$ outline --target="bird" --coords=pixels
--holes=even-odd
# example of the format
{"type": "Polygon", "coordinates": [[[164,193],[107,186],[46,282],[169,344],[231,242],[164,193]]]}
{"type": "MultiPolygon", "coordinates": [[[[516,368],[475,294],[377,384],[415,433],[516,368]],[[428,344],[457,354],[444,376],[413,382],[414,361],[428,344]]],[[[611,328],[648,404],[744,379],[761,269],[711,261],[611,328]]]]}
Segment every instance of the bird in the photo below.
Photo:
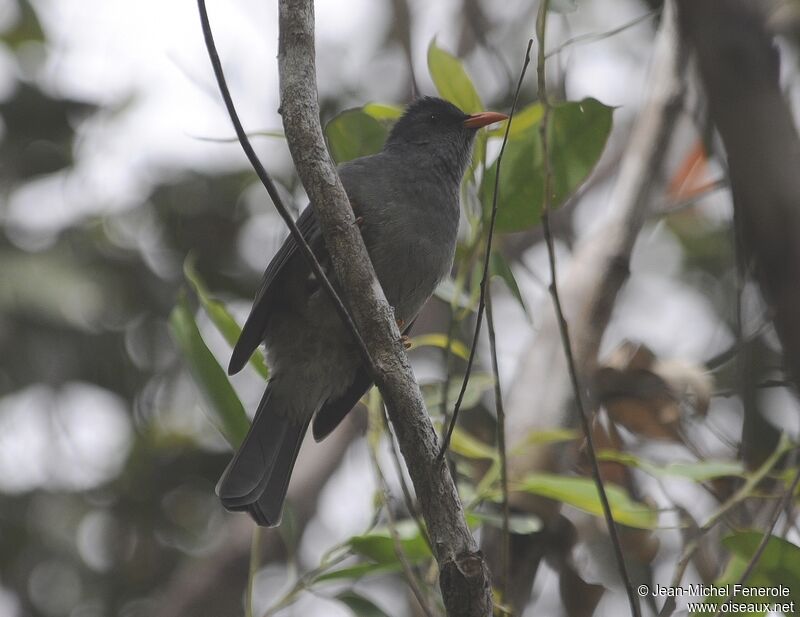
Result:
{"type": "MultiPolygon", "coordinates": [[[[271,374],[248,432],[217,484],[216,492],[227,511],[247,511],[259,526],[279,526],[289,482],[302,441],[311,423],[314,440],[324,440],[373,384],[353,339],[292,237],[288,236],[267,267],[250,312],[232,353],[227,373],[238,373],[263,341],[271,374]]],[[[466,113],[450,102],[434,97],[422,97],[410,103],[390,131],[381,152],[341,164],[337,169],[383,292],[405,334],[437,286],[450,272],[455,252],[460,213],[460,184],[470,161],[473,142],[479,128],[508,118],[497,112],[466,113]]],[[[297,218],[297,226],[326,273],[336,285],[335,277],[315,213],[309,204],[297,218]]]]}

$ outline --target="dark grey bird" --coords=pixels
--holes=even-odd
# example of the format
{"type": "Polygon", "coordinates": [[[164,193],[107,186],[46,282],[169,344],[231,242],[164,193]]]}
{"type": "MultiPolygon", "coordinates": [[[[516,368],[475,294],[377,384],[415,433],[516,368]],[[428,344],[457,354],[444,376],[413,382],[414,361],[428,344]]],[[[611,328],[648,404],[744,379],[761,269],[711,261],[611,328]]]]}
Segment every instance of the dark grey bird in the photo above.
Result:
{"type": "MultiPolygon", "coordinates": [[[[239,372],[263,341],[271,375],[248,434],[218,483],[217,492],[227,510],[248,512],[260,526],[279,525],[290,477],[306,430],[313,417],[313,436],[318,442],[329,434],[373,384],[349,333],[290,235],[268,265],[251,311],[233,352],[228,373],[239,372]]],[[[449,273],[453,262],[459,219],[460,184],[468,163],[477,129],[507,117],[491,111],[468,115],[449,102],[428,96],[412,103],[392,129],[381,152],[340,165],[339,175],[361,227],[362,236],[383,290],[399,324],[411,324],[440,281],[449,273]]],[[[309,205],[296,223],[321,264],[334,276],[314,212],[309,205]]]]}

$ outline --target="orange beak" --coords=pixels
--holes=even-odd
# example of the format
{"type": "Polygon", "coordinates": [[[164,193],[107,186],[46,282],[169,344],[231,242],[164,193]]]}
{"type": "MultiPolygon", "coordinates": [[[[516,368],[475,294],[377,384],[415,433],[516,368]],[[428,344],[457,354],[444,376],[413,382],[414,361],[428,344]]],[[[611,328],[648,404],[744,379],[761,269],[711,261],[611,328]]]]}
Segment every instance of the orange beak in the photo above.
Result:
{"type": "Polygon", "coordinates": [[[500,121],[505,120],[509,117],[505,114],[494,112],[481,112],[468,116],[463,123],[465,127],[477,129],[500,121]]]}

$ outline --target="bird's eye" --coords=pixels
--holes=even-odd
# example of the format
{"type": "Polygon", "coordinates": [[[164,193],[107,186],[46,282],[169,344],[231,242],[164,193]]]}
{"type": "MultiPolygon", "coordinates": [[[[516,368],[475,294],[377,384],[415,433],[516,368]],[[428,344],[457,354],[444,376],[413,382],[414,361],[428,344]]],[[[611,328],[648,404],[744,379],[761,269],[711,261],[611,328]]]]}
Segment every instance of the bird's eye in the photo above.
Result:
{"type": "Polygon", "coordinates": [[[429,121],[436,121],[436,119],[437,119],[435,114],[431,114],[429,119],[431,120],[429,121]]]}

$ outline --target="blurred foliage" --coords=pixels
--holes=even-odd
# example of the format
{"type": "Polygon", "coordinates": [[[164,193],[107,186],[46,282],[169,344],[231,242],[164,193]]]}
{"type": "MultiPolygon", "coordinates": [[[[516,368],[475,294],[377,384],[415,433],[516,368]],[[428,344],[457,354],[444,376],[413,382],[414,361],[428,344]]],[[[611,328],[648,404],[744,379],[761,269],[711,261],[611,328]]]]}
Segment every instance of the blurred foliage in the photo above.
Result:
{"type": "MultiPolygon", "coordinates": [[[[724,538],[723,543],[733,556],[721,577],[715,582],[715,586],[723,590],[723,595],[707,596],[704,601],[718,608],[728,593],[732,594],[731,602],[743,604],[785,604],[794,603],[795,608],[800,606],[800,548],[778,536],[769,535],[762,555],[742,587],[747,588],[749,593],[734,593],[734,585],[739,584],[764,536],[760,531],[741,531],[724,538]],[[756,595],[763,590],[779,590],[786,589],[786,595],[756,595]]],[[[763,611],[738,612],[737,614],[750,616],[763,615],[763,611]]],[[[715,611],[697,612],[702,615],[713,615],[715,611]]]]}
{"type": "MultiPolygon", "coordinates": [[[[98,484],[81,489],[47,480],[21,489],[0,489],[0,586],[12,592],[22,615],[36,617],[160,614],[162,598],[210,563],[224,563],[196,604],[183,612],[198,617],[239,614],[247,569],[247,553],[232,540],[241,517],[224,514],[214,494],[214,483],[231,455],[225,442],[238,444],[248,427],[245,407],[221,363],[239,334],[238,306],[251,298],[260,276],[245,265],[240,244],[250,217],[240,203],[256,180],[250,171],[205,173],[175,169],[162,174],[134,207],[100,215],[77,216],[35,242],[19,224],[8,224],[0,238],[0,419],[13,395],[42,387],[55,396],[68,384],[85,383],[117,395],[124,402],[132,438],[122,470],[98,484]],[[219,433],[209,430],[199,406],[219,433]]],[[[432,415],[457,398],[468,353],[498,164],[493,158],[505,133],[505,125],[480,132],[462,192],[466,230],[460,240],[454,272],[437,290],[436,308],[453,312],[450,333],[445,319],[411,339],[413,354],[445,355],[451,378],[426,377],[420,385],[432,415]]],[[[363,581],[404,576],[397,549],[421,579],[430,576],[432,561],[424,530],[407,508],[378,498],[372,525],[327,551],[312,569],[288,567],[288,592],[269,598],[273,604],[290,605],[308,588],[341,604],[356,615],[390,615],[364,592],[363,581]],[[393,530],[384,509],[391,507],[397,523],[393,530]]],[[[96,103],[59,97],[31,80],[15,77],[14,88],[0,104],[2,184],[6,197],[40,179],[68,177],[74,169],[82,125],[105,112],[96,103]]],[[[675,477],[709,492],[746,488],[741,499],[760,498],[759,462],[777,456],[777,428],[765,421],[756,440],[760,455],[742,460],[714,458],[662,464],[626,450],[611,430],[605,437],[602,463],[624,471],[608,487],[614,516],[623,526],[657,532],[664,523],[657,508],[628,481],[632,469],[662,480],[675,477]]],[[[536,320],[520,288],[521,272],[504,232],[526,232],[530,243],[540,219],[542,199],[541,105],[523,104],[512,123],[500,174],[498,230],[490,271],[536,328],[536,320]]],[[[493,375],[474,371],[462,403],[466,413],[451,439],[453,466],[473,529],[503,527],[496,509],[500,478],[494,419],[486,400],[494,385],[493,375]]],[[[564,205],[580,190],[598,163],[611,131],[614,109],[592,99],[559,103],[548,124],[555,205],[564,205]]],[[[690,210],[659,213],[683,252],[686,283],[708,295],[723,329],[735,330],[733,256],[728,227],[703,220],[690,210]]],[[[333,158],[340,163],[378,151],[403,108],[398,102],[374,102],[333,114],[324,131],[333,158]]],[[[578,469],[556,474],[532,473],[511,486],[518,495],[541,495],[601,520],[595,485],[578,469]]],[[[433,40],[427,50],[428,71],[439,94],[471,113],[486,108],[463,61],[433,40]]],[[[774,535],[754,572],[750,584],[799,586],[797,546],[774,535]]],[[[0,37],[10,58],[33,45],[51,53],[34,6],[26,0],[16,0],[17,18],[0,37]]],[[[646,376],[658,386],[658,403],[679,414],[669,438],[690,448],[685,391],[654,369],[646,376]]],[[[761,534],[738,531],[724,542],[733,556],[718,583],[737,580],[750,560],[761,534]]],[[[781,357],[760,330],[749,344],[752,380],[770,378],[781,357]]],[[[287,515],[283,538],[289,549],[270,551],[268,559],[295,559],[309,515],[287,515]]],[[[734,350],[713,368],[717,388],[739,393],[741,375],[734,350]]],[[[556,443],[577,450],[581,437],[564,428],[527,435],[524,448],[556,443]]],[[[612,393],[635,400],[639,412],[651,401],[639,367],[633,367],[629,391],[612,393]]],[[[512,515],[511,532],[523,536],[540,532],[543,523],[534,515],[512,515]]],[[[323,100],[323,113],[352,106],[350,93],[342,92],[342,100],[323,100]]],[[[270,373],[259,351],[250,360],[254,378],[263,379],[270,373]]],[[[762,418],[758,398],[746,400],[746,417],[762,418]]],[[[512,94],[502,91],[487,107],[505,110],[512,94]]],[[[373,418],[371,428],[387,446],[392,438],[373,418]]],[[[626,429],[644,443],[652,437],[629,423],[626,429]]],[[[564,0],[553,9],[573,12],[578,3],[564,0]]],[[[53,429],[68,434],[53,410],[53,429]]],[[[768,478],[780,486],[786,478],[775,471],[768,478]]],[[[465,36],[458,53],[471,46],[465,36]]]]}

